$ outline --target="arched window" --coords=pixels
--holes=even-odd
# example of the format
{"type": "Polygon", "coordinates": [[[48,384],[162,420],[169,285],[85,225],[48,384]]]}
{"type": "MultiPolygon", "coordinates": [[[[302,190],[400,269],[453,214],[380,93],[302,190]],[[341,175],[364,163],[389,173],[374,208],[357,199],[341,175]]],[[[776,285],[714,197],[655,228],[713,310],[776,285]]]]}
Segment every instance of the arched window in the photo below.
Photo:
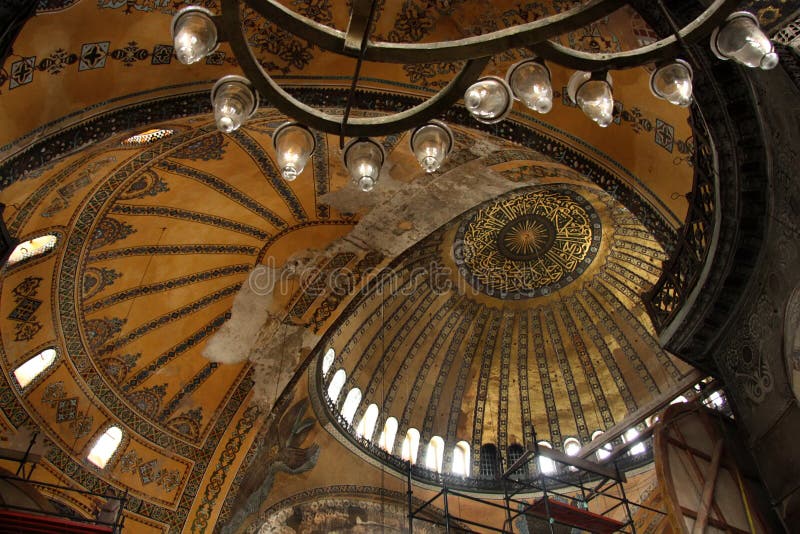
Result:
{"type": "Polygon", "coordinates": [[[18,244],[12,252],[7,261],[7,265],[11,266],[20,262],[36,256],[44,254],[54,249],[58,240],[57,236],[51,234],[47,234],[18,244]]]}
{"type": "Polygon", "coordinates": [[[441,473],[443,464],[444,446],[444,440],[438,436],[433,436],[428,445],[426,453],[426,467],[431,470],[441,473]]]}
{"type": "MultiPolygon", "coordinates": [[[[636,440],[640,433],[635,428],[631,428],[625,432],[624,439],[626,443],[628,443],[636,440]]],[[[640,442],[633,446],[629,450],[631,455],[638,455],[643,453],[647,450],[645,444],[640,442]]]]}
{"type": "Polygon", "coordinates": [[[497,476],[499,469],[498,470],[499,458],[497,449],[494,444],[485,444],[481,446],[480,453],[480,476],[483,478],[494,478],[497,476]]]}
{"type": "Polygon", "coordinates": [[[417,453],[419,445],[420,436],[419,431],[414,428],[409,428],[402,444],[402,459],[410,462],[415,465],[417,461],[417,453]]]}
{"type": "Polygon", "coordinates": [[[112,426],[100,437],[92,448],[88,455],[88,460],[100,468],[104,468],[122,441],[122,432],[120,428],[112,426]]]}
{"type": "Polygon", "coordinates": [[[30,384],[33,380],[53,363],[57,355],[56,350],[52,348],[47,348],[21,365],[14,371],[15,377],[21,388],[23,388],[30,384]]]}
{"type": "MultiPolygon", "coordinates": [[[[507,469],[509,469],[523,456],[524,452],[524,448],[519,444],[515,443],[508,447],[508,462],[507,469]]],[[[516,471],[513,475],[527,477],[528,473],[528,466],[527,462],[516,471]]]]}
{"type": "Polygon", "coordinates": [[[350,424],[352,424],[355,413],[357,410],[362,398],[362,394],[359,388],[352,388],[349,392],[342,407],[341,413],[344,419],[350,424]]]}
{"type": "Polygon", "coordinates": [[[384,428],[380,435],[379,444],[380,447],[390,453],[393,453],[394,444],[398,427],[398,423],[397,419],[393,417],[389,417],[384,424],[384,428]]]}
{"type": "Polygon", "coordinates": [[[336,402],[346,381],[346,373],[343,369],[339,369],[334,375],[329,384],[328,389],[328,397],[332,400],[330,401],[336,402]]]}
{"type": "Polygon", "coordinates": [[[373,403],[369,405],[357,428],[356,433],[359,437],[364,437],[371,440],[374,433],[379,414],[379,410],[377,405],[373,403]]]}
{"type": "Polygon", "coordinates": [[[564,440],[564,452],[569,456],[575,456],[581,450],[581,446],[580,442],[575,438],[571,437],[564,440]]]}
{"type": "Polygon", "coordinates": [[[333,348],[329,348],[326,352],[323,357],[322,364],[322,372],[323,376],[327,376],[328,373],[331,367],[334,362],[335,356],[335,352],[333,348]]]}
{"type": "MultiPolygon", "coordinates": [[[[555,462],[551,459],[540,454],[538,458],[538,465],[541,473],[546,474],[552,474],[556,472],[556,466],[555,462]]],[[[539,441],[538,444],[540,448],[544,448],[553,449],[550,443],[546,441],[539,441]]]]}
{"type": "Polygon", "coordinates": [[[470,474],[470,445],[465,441],[461,441],[456,444],[453,453],[452,473],[455,475],[459,475],[467,478],[470,474]]]}
{"type": "Polygon", "coordinates": [[[720,408],[724,406],[726,401],[724,395],[719,392],[721,391],[714,391],[703,401],[706,406],[710,408],[720,408]]]}
{"type": "Polygon", "coordinates": [[[130,146],[141,145],[151,143],[169,136],[173,134],[175,130],[167,129],[150,129],[138,134],[134,135],[122,141],[122,145],[130,146]]]}
{"type": "MultiPolygon", "coordinates": [[[[609,457],[612,447],[612,446],[609,442],[601,448],[597,449],[596,454],[598,461],[602,461],[609,457]]],[[[592,435],[592,440],[597,439],[605,433],[601,430],[596,430],[592,435]]]]}
{"type": "Polygon", "coordinates": [[[681,395],[671,401],[670,404],[686,403],[687,402],[687,398],[685,396],[681,395]]]}

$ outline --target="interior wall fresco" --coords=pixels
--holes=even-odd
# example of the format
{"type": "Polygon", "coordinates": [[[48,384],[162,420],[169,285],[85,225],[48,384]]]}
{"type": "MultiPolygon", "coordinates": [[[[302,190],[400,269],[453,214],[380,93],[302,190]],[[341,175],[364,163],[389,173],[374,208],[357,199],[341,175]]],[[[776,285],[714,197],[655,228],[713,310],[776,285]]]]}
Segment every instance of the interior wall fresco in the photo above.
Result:
{"type": "Polygon", "coordinates": [[[42,348],[55,344],[60,355],[55,364],[23,391],[6,378],[0,398],[12,429],[28,424],[47,429],[51,448],[46,457],[53,468],[48,475],[53,482],[75,481],[94,491],[129,491],[131,520],[159,529],[165,525],[178,530],[190,517],[192,529],[202,532],[218,511],[227,488],[218,484],[228,470],[235,469],[262,412],[248,405],[253,383],[248,366],[220,366],[194,354],[227,317],[233,297],[262,250],[269,250],[269,241],[261,223],[242,220],[242,214],[263,215],[286,230],[305,222],[353,225],[314,200],[328,184],[328,171],[298,193],[267,185],[281,201],[267,201],[277,215],[261,206],[264,197],[252,197],[238,190],[260,191],[264,188],[242,185],[247,173],[240,171],[234,186],[216,175],[222,154],[254,154],[252,177],[260,184],[275,176],[257,138],[270,135],[270,114],[263,114],[248,134],[226,140],[194,118],[169,123],[174,134],[133,149],[119,144],[127,133],[89,152],[58,162],[22,185],[4,190],[5,200],[10,202],[11,227],[16,235],[30,236],[40,231],[54,231],[63,239],[54,252],[3,271],[3,313],[13,318],[3,322],[3,365],[7,372],[42,348]],[[125,440],[105,470],[84,463],[88,447],[110,422],[124,422],[125,440]],[[213,215],[179,207],[184,198],[229,195],[232,200],[216,202],[213,215]],[[55,305],[67,306],[74,322],[52,323],[55,305]],[[175,336],[158,338],[158,328],[168,328],[175,336]],[[178,240],[164,238],[167,227],[178,240]],[[205,261],[185,263],[194,256],[205,261]],[[158,381],[166,372],[172,380],[158,381]],[[176,172],[189,170],[191,178],[176,172]],[[197,224],[208,228],[198,234],[197,224]],[[246,206],[235,218],[229,215],[246,206]]]}

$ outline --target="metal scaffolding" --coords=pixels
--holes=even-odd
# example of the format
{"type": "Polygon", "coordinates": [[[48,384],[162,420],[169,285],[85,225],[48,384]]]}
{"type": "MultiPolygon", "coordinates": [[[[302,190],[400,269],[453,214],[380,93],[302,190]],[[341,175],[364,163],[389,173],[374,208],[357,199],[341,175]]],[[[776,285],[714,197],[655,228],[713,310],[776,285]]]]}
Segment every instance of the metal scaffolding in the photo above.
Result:
{"type": "Polygon", "coordinates": [[[636,439],[616,447],[602,463],[567,455],[560,451],[536,445],[504,471],[499,481],[503,489],[502,500],[480,497],[449,487],[443,477],[440,491],[416,508],[413,503],[412,465],[408,464],[407,481],[409,532],[413,532],[414,520],[442,526],[447,533],[470,532],[469,527],[476,527],[488,532],[515,534],[525,531],[514,527],[523,521],[529,532],[572,533],[576,530],[603,533],[620,532],[636,534],[632,507],[664,515],[664,511],[629,501],[625,492],[626,476],[619,466],[620,460],[631,447],[651,436],[651,432],[645,432],[636,439]],[[464,499],[503,511],[505,518],[502,525],[483,523],[480,519],[456,516],[452,511],[452,498],[464,499]],[[551,460],[556,469],[543,469],[540,457],[551,460]],[[443,517],[430,513],[434,505],[440,505],[443,517]],[[620,507],[625,511],[619,520],[611,517],[620,507]],[[589,511],[592,504],[598,512],[589,511]]]}

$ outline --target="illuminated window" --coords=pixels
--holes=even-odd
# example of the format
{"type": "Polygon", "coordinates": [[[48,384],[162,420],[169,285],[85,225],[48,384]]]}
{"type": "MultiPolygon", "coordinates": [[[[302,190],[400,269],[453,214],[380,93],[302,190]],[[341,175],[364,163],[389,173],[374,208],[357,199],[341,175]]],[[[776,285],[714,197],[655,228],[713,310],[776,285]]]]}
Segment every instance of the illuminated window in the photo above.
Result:
{"type": "Polygon", "coordinates": [[[685,396],[682,395],[677,397],[669,404],[687,403],[687,400],[685,396]]]}
{"type": "Polygon", "coordinates": [[[576,456],[581,449],[581,445],[579,441],[575,438],[569,437],[564,442],[564,452],[569,456],[576,456]]]}
{"type": "Polygon", "coordinates": [[[356,433],[359,437],[364,437],[371,440],[374,432],[379,415],[379,409],[375,403],[369,405],[357,428],[356,433]]]}
{"type": "MultiPolygon", "coordinates": [[[[607,444],[597,450],[596,453],[597,459],[600,461],[607,459],[610,455],[612,448],[611,444],[607,442],[607,444]]],[[[603,431],[597,429],[592,435],[592,439],[593,441],[603,435],[603,431]]]]}
{"type": "Polygon", "coordinates": [[[323,358],[322,365],[322,372],[323,376],[327,375],[331,367],[334,362],[335,356],[335,352],[333,348],[329,348],[326,352],[323,358]]]}
{"type": "Polygon", "coordinates": [[[465,441],[461,441],[456,444],[453,453],[452,474],[466,477],[470,475],[470,445],[465,441]]]}
{"type": "Polygon", "coordinates": [[[122,441],[122,432],[120,428],[112,426],[99,438],[91,450],[87,458],[91,462],[100,468],[104,468],[122,441]]]}
{"type": "Polygon", "coordinates": [[[55,349],[49,348],[41,352],[17,368],[14,372],[15,377],[21,388],[23,388],[33,381],[39,375],[53,363],[57,354],[55,349]]]}
{"type": "Polygon", "coordinates": [[[36,256],[48,253],[55,248],[58,240],[57,236],[51,234],[47,234],[18,244],[12,252],[7,261],[7,265],[13,265],[36,256]]]}
{"type": "MultiPolygon", "coordinates": [[[[555,462],[551,459],[544,456],[540,454],[538,458],[538,463],[540,471],[544,474],[551,474],[556,472],[556,466],[555,462]]],[[[540,448],[544,448],[553,449],[550,443],[546,441],[539,441],[538,444],[540,448]]]]}
{"type": "Polygon", "coordinates": [[[393,417],[389,417],[386,421],[383,430],[380,435],[379,444],[380,447],[390,453],[393,453],[394,444],[398,427],[398,423],[397,419],[393,417]]]}
{"type": "Polygon", "coordinates": [[[428,445],[426,455],[426,467],[429,469],[440,473],[442,470],[444,450],[444,440],[438,436],[433,436],[428,445]]]}
{"type": "Polygon", "coordinates": [[[346,381],[346,374],[343,369],[339,369],[334,375],[329,384],[328,389],[328,397],[334,402],[336,402],[346,381]]]}
{"type": "Polygon", "coordinates": [[[130,146],[147,144],[164,138],[174,134],[174,130],[166,129],[151,129],[130,137],[122,141],[122,144],[130,146]]]}
{"type": "Polygon", "coordinates": [[[711,408],[721,408],[725,403],[725,399],[723,395],[718,391],[713,391],[709,397],[703,401],[705,405],[711,408]]]}
{"type": "Polygon", "coordinates": [[[411,462],[412,464],[416,464],[420,437],[419,431],[414,428],[410,428],[407,432],[402,444],[402,459],[411,462]]]}
{"type": "MultiPolygon", "coordinates": [[[[635,441],[639,434],[638,430],[631,428],[625,433],[624,438],[625,442],[627,443],[635,441]]],[[[630,454],[634,455],[638,455],[644,453],[646,449],[645,444],[640,442],[630,448],[630,454]]]]}
{"type": "Polygon", "coordinates": [[[499,460],[497,448],[494,444],[485,444],[481,446],[480,453],[480,476],[486,478],[493,478],[497,477],[499,460]]]}
{"type": "Polygon", "coordinates": [[[348,394],[342,407],[341,413],[344,419],[351,425],[355,414],[361,401],[362,394],[359,388],[352,388],[348,394]]]}

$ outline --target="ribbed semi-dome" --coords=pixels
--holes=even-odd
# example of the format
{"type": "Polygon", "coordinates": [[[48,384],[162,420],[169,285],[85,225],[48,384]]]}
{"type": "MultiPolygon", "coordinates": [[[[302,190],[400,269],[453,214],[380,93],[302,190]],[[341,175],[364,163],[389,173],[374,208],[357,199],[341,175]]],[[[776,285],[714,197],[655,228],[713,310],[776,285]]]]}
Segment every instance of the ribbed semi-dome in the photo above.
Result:
{"type": "Polygon", "coordinates": [[[421,432],[417,458],[424,459],[429,441],[437,435],[445,440],[444,471],[449,471],[455,445],[463,440],[470,444],[471,474],[479,473],[481,445],[494,444],[505,459],[513,444],[527,448],[542,440],[561,450],[570,437],[587,444],[597,430],[606,430],[688,373],[688,366],[660,348],[640,297],[656,281],[666,257],[661,244],[626,207],[606,192],[558,164],[545,160],[534,166],[528,153],[525,162],[505,162],[495,170],[530,183],[472,209],[404,253],[387,273],[359,296],[328,343],[337,357],[325,363],[325,390],[339,369],[346,373],[346,382],[333,402],[357,428],[370,404],[376,403],[380,414],[374,431],[364,436],[378,444],[386,419],[393,416],[399,423],[394,442],[380,445],[401,457],[403,439],[411,427],[421,432]],[[363,394],[353,414],[354,400],[345,400],[354,387],[363,394]],[[530,176],[535,166],[544,177],[537,180],[530,176]]]}

